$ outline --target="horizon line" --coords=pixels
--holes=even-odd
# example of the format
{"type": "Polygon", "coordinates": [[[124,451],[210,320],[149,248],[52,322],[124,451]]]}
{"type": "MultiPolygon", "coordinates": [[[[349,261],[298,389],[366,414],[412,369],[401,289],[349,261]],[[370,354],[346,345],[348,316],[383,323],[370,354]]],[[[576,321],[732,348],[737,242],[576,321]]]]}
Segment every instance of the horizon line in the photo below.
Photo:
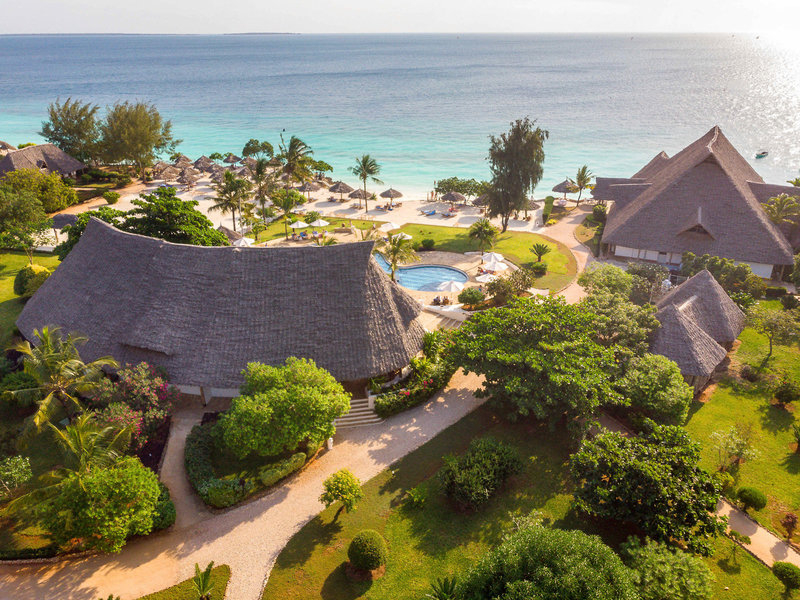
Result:
{"type": "Polygon", "coordinates": [[[0,37],[53,36],[280,36],[323,35],[327,36],[342,35],[491,35],[541,35],[562,36],[566,37],[588,35],[746,35],[763,35],[771,32],[751,31],[689,31],[679,30],[607,31],[558,32],[548,31],[519,31],[511,32],[489,31],[451,31],[393,32],[379,31],[357,32],[255,32],[103,32],[32,32],[0,33],[0,37]]]}

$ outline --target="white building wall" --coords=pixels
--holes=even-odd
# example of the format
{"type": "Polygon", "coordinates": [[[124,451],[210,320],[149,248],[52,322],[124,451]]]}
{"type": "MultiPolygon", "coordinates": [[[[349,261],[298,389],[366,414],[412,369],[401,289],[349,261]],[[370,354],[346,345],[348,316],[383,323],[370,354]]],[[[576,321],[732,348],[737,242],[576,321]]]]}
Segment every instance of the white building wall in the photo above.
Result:
{"type": "MultiPolygon", "coordinates": [[[[672,265],[680,265],[682,258],[680,253],[668,253],[666,260],[659,261],[659,251],[631,248],[618,245],[613,250],[614,255],[623,258],[629,258],[633,259],[664,263],[672,265]]],[[[770,279],[772,275],[773,265],[749,262],[748,264],[751,268],[754,274],[763,279],[770,279]]],[[[734,261],[738,264],[743,261],[734,261]]]]}

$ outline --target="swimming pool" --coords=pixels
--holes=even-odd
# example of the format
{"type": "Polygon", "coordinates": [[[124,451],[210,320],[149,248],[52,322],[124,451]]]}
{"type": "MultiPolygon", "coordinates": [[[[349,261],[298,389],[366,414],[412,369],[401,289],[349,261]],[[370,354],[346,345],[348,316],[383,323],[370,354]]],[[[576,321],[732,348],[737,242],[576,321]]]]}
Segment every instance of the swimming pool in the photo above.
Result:
{"type": "MultiPolygon", "coordinates": [[[[437,291],[437,286],[445,281],[455,281],[463,283],[468,281],[468,275],[459,269],[441,265],[400,266],[395,275],[398,283],[402,286],[410,289],[422,291],[437,291]]],[[[375,254],[374,257],[377,262],[386,273],[390,272],[389,264],[381,254],[375,254]]]]}

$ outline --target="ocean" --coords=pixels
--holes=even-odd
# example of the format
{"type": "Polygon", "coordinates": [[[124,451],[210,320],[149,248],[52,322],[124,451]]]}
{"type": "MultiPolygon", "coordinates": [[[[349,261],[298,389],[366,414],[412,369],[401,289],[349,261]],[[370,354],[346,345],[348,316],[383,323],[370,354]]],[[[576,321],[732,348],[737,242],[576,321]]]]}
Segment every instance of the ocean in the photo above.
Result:
{"type": "Polygon", "coordinates": [[[354,182],[347,170],[358,154],[369,153],[381,163],[384,184],[408,193],[430,190],[434,180],[451,176],[488,178],[487,152],[490,135],[505,132],[511,120],[528,115],[549,131],[544,177],[537,190],[537,197],[586,163],[597,176],[629,176],[662,149],[671,155],[717,124],[767,181],[779,183],[800,173],[800,52],[788,43],[747,35],[219,35],[215,36],[83,35],[0,36],[0,138],[13,144],[42,141],[38,133],[49,101],[71,97],[106,105],[122,98],[152,101],[173,122],[175,135],[184,141],[178,149],[193,158],[216,151],[238,153],[249,138],[266,139],[277,146],[279,134],[299,136],[315,150],[315,157],[334,165],[333,178],[354,182]],[[765,148],[769,157],[756,161],[754,153],[765,148]]]}

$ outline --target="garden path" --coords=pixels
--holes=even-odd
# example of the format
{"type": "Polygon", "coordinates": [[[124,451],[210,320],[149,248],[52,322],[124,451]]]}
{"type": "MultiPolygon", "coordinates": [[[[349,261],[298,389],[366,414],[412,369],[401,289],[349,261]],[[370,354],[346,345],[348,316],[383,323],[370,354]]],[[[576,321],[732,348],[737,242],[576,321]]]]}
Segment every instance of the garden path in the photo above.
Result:
{"type": "Polygon", "coordinates": [[[800,554],[789,544],[758,524],[745,513],[725,500],[720,500],[717,506],[717,514],[721,516],[728,516],[728,527],[750,537],[751,543],[747,544],[742,544],[750,553],[770,567],[777,561],[791,562],[800,568],[800,554]]]}
{"type": "Polygon", "coordinates": [[[187,432],[200,420],[203,408],[176,413],[162,471],[178,507],[178,522],[167,531],[131,541],[118,555],[96,555],[54,563],[0,566],[0,597],[4,600],[29,600],[43,598],[68,598],[72,600],[92,600],[114,594],[128,600],[171,586],[193,575],[194,564],[228,564],[233,570],[226,597],[237,600],[258,600],[265,580],[282,548],[299,529],[318,514],[323,508],[318,500],[324,478],[342,468],[348,468],[363,481],[368,480],[482,404],[472,393],[482,384],[478,377],[457,372],[446,389],[428,403],[392,417],[377,425],[343,430],[336,435],[334,449],[325,452],[315,461],[266,495],[244,505],[224,512],[212,513],[196,501],[183,472],[183,448],[187,432]]]}
{"type": "MultiPolygon", "coordinates": [[[[542,234],[552,238],[566,245],[575,257],[577,264],[577,271],[578,275],[583,272],[588,264],[595,260],[588,247],[577,240],[575,236],[575,230],[591,212],[592,207],[586,203],[569,212],[570,214],[561,219],[557,223],[542,230],[542,234]]],[[[568,303],[575,303],[585,296],[585,289],[574,281],[558,293],[564,297],[568,303]]]]}

